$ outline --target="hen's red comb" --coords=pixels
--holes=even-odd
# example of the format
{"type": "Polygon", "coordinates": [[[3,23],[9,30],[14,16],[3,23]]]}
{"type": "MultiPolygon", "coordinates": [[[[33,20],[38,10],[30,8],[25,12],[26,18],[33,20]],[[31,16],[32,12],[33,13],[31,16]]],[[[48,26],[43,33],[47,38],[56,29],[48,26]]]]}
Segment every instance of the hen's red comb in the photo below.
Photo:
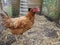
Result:
{"type": "Polygon", "coordinates": [[[39,7],[35,7],[33,10],[33,12],[39,12],[40,10],[40,8],[39,7]]]}

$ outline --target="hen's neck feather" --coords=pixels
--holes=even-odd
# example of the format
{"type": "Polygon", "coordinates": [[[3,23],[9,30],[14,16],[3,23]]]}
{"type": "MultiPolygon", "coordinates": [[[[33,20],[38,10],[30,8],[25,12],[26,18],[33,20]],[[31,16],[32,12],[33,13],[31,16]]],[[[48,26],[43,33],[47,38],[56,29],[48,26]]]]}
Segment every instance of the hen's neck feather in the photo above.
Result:
{"type": "Polygon", "coordinates": [[[35,15],[36,14],[31,11],[27,13],[29,14],[26,15],[27,18],[33,22],[34,22],[35,15]]]}
{"type": "Polygon", "coordinates": [[[29,13],[28,11],[28,15],[27,13],[26,17],[31,18],[35,17],[35,13],[34,13],[30,11],[29,13]]]}

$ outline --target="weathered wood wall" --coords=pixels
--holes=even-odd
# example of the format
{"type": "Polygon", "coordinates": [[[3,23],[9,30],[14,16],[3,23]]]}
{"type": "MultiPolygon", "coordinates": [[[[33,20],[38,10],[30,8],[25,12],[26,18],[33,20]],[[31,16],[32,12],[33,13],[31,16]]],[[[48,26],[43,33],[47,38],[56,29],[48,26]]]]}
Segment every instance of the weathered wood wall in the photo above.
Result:
{"type": "Polygon", "coordinates": [[[28,3],[28,7],[31,8],[36,7],[36,6],[40,7],[40,12],[38,13],[41,13],[42,7],[43,0],[29,0],[28,3]]]}

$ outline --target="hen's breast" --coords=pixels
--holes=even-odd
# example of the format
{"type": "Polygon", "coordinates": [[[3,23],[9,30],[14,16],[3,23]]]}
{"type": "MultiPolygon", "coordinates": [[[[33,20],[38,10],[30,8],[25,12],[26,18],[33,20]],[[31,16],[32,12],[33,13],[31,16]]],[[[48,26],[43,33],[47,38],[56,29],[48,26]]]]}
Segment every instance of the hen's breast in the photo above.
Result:
{"type": "Polygon", "coordinates": [[[15,35],[23,34],[23,29],[19,28],[15,29],[13,29],[12,28],[11,33],[15,35]]]}

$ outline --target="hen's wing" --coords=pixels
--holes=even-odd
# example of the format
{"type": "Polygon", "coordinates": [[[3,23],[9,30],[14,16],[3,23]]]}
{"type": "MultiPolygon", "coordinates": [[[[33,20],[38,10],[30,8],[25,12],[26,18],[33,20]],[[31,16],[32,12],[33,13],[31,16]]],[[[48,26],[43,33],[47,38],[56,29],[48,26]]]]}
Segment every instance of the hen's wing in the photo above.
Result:
{"type": "Polygon", "coordinates": [[[10,21],[9,20],[10,26],[10,28],[18,28],[19,26],[19,28],[23,27],[26,23],[26,20],[19,18],[12,18],[10,23],[10,21]]]}

